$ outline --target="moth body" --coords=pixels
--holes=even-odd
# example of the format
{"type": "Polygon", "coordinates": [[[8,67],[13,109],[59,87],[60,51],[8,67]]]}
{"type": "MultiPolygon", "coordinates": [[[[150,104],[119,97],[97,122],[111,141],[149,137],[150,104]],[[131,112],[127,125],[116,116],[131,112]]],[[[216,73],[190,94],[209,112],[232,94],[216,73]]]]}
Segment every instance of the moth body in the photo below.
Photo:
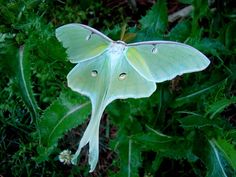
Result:
{"type": "Polygon", "coordinates": [[[108,58],[110,61],[110,65],[111,63],[110,67],[111,71],[114,71],[116,69],[117,65],[119,65],[121,59],[123,58],[125,50],[126,50],[126,46],[124,42],[122,41],[123,42],[122,44],[119,40],[118,42],[113,42],[108,49],[107,56],[108,54],[108,58]]]}

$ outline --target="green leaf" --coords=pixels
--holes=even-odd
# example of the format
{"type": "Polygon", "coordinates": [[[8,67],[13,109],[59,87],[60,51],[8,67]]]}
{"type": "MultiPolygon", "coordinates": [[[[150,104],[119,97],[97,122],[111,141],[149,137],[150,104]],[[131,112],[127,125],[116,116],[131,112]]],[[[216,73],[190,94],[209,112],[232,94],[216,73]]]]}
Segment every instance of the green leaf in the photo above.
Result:
{"type": "Polygon", "coordinates": [[[200,128],[208,126],[214,126],[218,127],[217,121],[215,119],[214,121],[204,117],[195,115],[189,115],[191,116],[187,116],[183,118],[177,120],[182,124],[180,125],[184,128],[200,128]]]}
{"type": "Polygon", "coordinates": [[[142,29],[147,30],[147,35],[148,33],[155,34],[155,33],[159,34],[159,35],[164,33],[167,27],[168,22],[167,9],[166,1],[164,0],[160,0],[147,12],[146,16],[142,17],[140,21],[139,21],[142,26],[142,29]]]}
{"type": "Polygon", "coordinates": [[[225,34],[225,43],[226,47],[231,49],[234,50],[235,53],[236,49],[235,51],[236,40],[236,36],[235,32],[236,26],[236,22],[234,21],[235,22],[231,22],[227,27],[225,34]]]}
{"type": "Polygon", "coordinates": [[[108,111],[109,114],[115,123],[119,128],[115,139],[111,140],[110,145],[113,150],[118,153],[118,161],[113,161],[115,162],[115,166],[119,166],[119,171],[114,173],[113,175],[108,175],[111,176],[123,176],[138,177],[139,175],[139,167],[141,167],[142,162],[141,151],[141,147],[133,140],[132,135],[142,131],[140,123],[134,118],[130,115],[129,108],[126,106],[128,103],[125,104],[120,101],[121,102],[117,101],[113,103],[115,104],[110,105],[109,109],[113,108],[113,112],[108,111]],[[122,111],[117,111],[117,107],[122,108],[122,111]],[[120,120],[115,120],[116,118],[120,120]]]}
{"type": "Polygon", "coordinates": [[[193,155],[191,151],[192,147],[191,142],[186,139],[178,137],[172,137],[168,136],[156,131],[156,130],[151,129],[151,132],[145,133],[141,133],[133,136],[132,139],[144,149],[146,150],[150,150],[156,152],[160,152],[161,157],[162,156],[167,157],[175,159],[180,159],[184,158],[189,160],[190,161],[195,161],[196,157],[193,155]]]}
{"type": "Polygon", "coordinates": [[[144,149],[156,151],[160,151],[165,150],[168,145],[170,144],[167,144],[173,142],[173,138],[171,138],[159,136],[153,133],[145,133],[147,134],[141,133],[143,134],[138,134],[134,136],[133,137],[134,140],[140,143],[144,149]]]}
{"type": "Polygon", "coordinates": [[[228,170],[226,161],[216,146],[214,142],[214,140],[209,140],[204,136],[199,133],[197,133],[195,139],[195,145],[193,151],[199,158],[203,161],[207,168],[207,172],[206,177],[230,177],[233,175],[231,174],[230,176],[230,171],[228,170]]]}
{"type": "Polygon", "coordinates": [[[194,10],[194,14],[195,18],[200,18],[206,16],[209,9],[208,6],[208,1],[202,0],[193,0],[194,10]]]}
{"type": "Polygon", "coordinates": [[[228,54],[229,52],[221,42],[217,40],[208,38],[203,38],[202,40],[198,41],[194,44],[194,47],[198,49],[204,53],[205,54],[210,54],[217,57],[222,53],[224,54],[228,54]]]}
{"type": "Polygon", "coordinates": [[[14,13],[9,10],[10,9],[6,7],[6,4],[2,4],[1,2],[0,6],[0,10],[1,20],[8,24],[14,24],[14,23],[16,19],[16,17],[14,13]]]}
{"type": "Polygon", "coordinates": [[[158,170],[160,166],[163,161],[164,157],[162,156],[157,153],[155,158],[152,163],[151,169],[152,173],[154,173],[158,170]]]}
{"type": "Polygon", "coordinates": [[[24,102],[28,108],[34,121],[36,121],[36,120],[38,116],[38,107],[35,99],[33,93],[31,81],[30,66],[30,49],[28,45],[26,43],[25,45],[20,47],[19,50],[17,59],[17,63],[16,78],[22,98],[24,102]]]}
{"type": "Polygon", "coordinates": [[[195,39],[199,39],[200,35],[201,37],[202,31],[200,27],[199,22],[202,17],[207,16],[208,10],[209,10],[208,5],[208,1],[204,0],[193,0],[192,6],[193,5],[194,7],[192,23],[192,26],[191,37],[195,39]]]}
{"type": "Polygon", "coordinates": [[[209,169],[207,175],[207,176],[212,177],[228,177],[225,167],[226,167],[225,161],[224,160],[221,156],[219,152],[214,143],[210,140],[209,141],[209,155],[210,157],[208,162],[209,164],[209,169]]]}
{"type": "Polygon", "coordinates": [[[19,49],[15,46],[15,43],[11,40],[7,40],[5,39],[10,38],[14,36],[15,35],[7,34],[1,36],[3,41],[1,42],[0,43],[0,51],[1,49],[0,56],[1,54],[0,65],[1,63],[0,69],[6,75],[10,77],[11,78],[13,78],[17,86],[17,91],[19,91],[21,98],[25,104],[29,111],[31,116],[32,121],[35,122],[38,116],[38,113],[39,109],[35,99],[34,94],[32,88],[31,73],[30,52],[30,46],[27,42],[24,46],[23,44],[19,49]]]}
{"type": "Polygon", "coordinates": [[[214,140],[212,141],[222,153],[225,158],[232,167],[234,169],[236,169],[236,150],[234,146],[235,145],[230,144],[227,140],[223,139],[218,138],[220,139],[214,140]]]}
{"type": "Polygon", "coordinates": [[[120,176],[139,177],[138,168],[141,167],[141,163],[142,165],[141,151],[140,146],[131,138],[125,133],[122,127],[120,131],[119,129],[118,136],[117,134],[116,139],[112,140],[110,144],[113,149],[117,152],[119,159],[118,161],[113,161],[115,162],[115,166],[119,166],[119,171],[114,173],[111,173],[111,175],[108,175],[113,177],[120,176]]]}
{"type": "Polygon", "coordinates": [[[13,43],[11,39],[14,38],[15,35],[6,33],[0,33],[0,71],[2,74],[3,72],[5,76],[10,76],[11,78],[15,78],[16,74],[17,62],[18,57],[16,56],[18,53],[19,52],[18,49],[13,43]]]}
{"type": "Polygon", "coordinates": [[[189,21],[183,21],[179,23],[173,28],[172,28],[169,34],[170,41],[171,40],[176,41],[183,42],[189,37],[190,33],[191,25],[189,21]]]}
{"type": "MultiPolygon", "coordinates": [[[[206,94],[206,92],[209,92],[216,88],[222,84],[224,84],[227,80],[229,78],[224,78],[223,80],[221,77],[221,80],[216,81],[213,83],[208,83],[202,86],[201,87],[194,90],[191,90],[187,93],[183,93],[185,94],[181,95],[175,99],[175,102],[174,100],[172,104],[171,102],[171,107],[175,107],[173,108],[179,107],[187,103],[192,102],[193,102],[193,99],[199,99],[200,99],[202,95],[206,94]]],[[[194,100],[195,101],[197,100],[194,100]]]]}
{"type": "Polygon", "coordinates": [[[40,148],[38,149],[38,153],[42,152],[43,151],[45,153],[41,154],[45,157],[38,159],[46,159],[49,154],[50,154],[52,149],[57,145],[58,139],[62,137],[64,133],[73,128],[83,123],[86,119],[91,109],[90,102],[86,99],[78,94],[69,90],[67,91],[62,93],[59,98],[46,109],[38,125],[38,130],[40,137],[40,148]]]}
{"type": "Polygon", "coordinates": [[[221,100],[215,102],[211,105],[210,106],[208,109],[207,114],[211,114],[210,117],[210,119],[212,119],[218,114],[222,112],[225,108],[231,104],[232,104],[236,103],[236,97],[232,97],[231,99],[224,98],[221,100]]]}
{"type": "Polygon", "coordinates": [[[141,165],[141,152],[139,147],[130,139],[129,140],[120,144],[118,148],[120,153],[119,152],[120,162],[120,172],[118,176],[136,177],[139,177],[138,170],[138,169],[141,165]]]}
{"type": "Polygon", "coordinates": [[[234,143],[232,143],[236,145],[236,129],[231,129],[233,130],[230,130],[227,132],[227,136],[226,137],[233,140],[234,143]]]}
{"type": "Polygon", "coordinates": [[[193,0],[177,0],[180,2],[184,4],[192,4],[193,2],[193,0]]]}

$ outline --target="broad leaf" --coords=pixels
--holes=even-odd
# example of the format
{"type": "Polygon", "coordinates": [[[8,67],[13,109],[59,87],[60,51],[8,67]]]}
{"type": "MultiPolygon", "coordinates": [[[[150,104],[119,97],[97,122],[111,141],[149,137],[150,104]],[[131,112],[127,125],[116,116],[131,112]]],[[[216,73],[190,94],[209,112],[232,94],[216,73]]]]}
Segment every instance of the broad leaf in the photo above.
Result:
{"type": "Polygon", "coordinates": [[[155,34],[156,32],[156,36],[158,33],[159,35],[164,33],[167,27],[167,19],[168,21],[167,12],[167,8],[166,1],[164,0],[160,0],[147,12],[146,16],[142,17],[143,18],[139,21],[141,24],[143,29],[147,30],[147,35],[150,31],[151,34],[155,34]]]}
{"type": "Polygon", "coordinates": [[[187,116],[183,118],[177,120],[182,124],[180,125],[184,128],[200,128],[208,126],[212,126],[219,127],[220,122],[216,120],[211,120],[207,118],[201,116],[193,115],[189,115],[191,116],[187,116]]]}
{"type": "Polygon", "coordinates": [[[30,49],[28,45],[26,43],[25,45],[20,47],[19,50],[17,61],[16,79],[19,86],[19,90],[21,94],[22,98],[24,102],[28,108],[34,121],[37,119],[38,113],[38,107],[35,100],[33,93],[31,81],[30,66],[30,49]]]}
{"type": "MultiPolygon", "coordinates": [[[[185,93],[176,98],[171,105],[171,107],[175,107],[173,108],[179,107],[187,103],[195,101],[199,101],[201,97],[201,95],[203,95],[212,90],[218,88],[216,87],[220,86],[226,82],[228,78],[225,78],[220,80],[213,82],[215,83],[207,83],[199,88],[198,88],[194,90],[189,90],[189,92],[187,93],[185,93]],[[194,100],[195,99],[197,100],[194,100]]],[[[194,89],[193,87],[192,89],[194,89]]]]}
{"type": "Polygon", "coordinates": [[[214,143],[221,152],[225,158],[232,167],[232,168],[236,170],[236,150],[234,146],[224,139],[218,139],[213,141],[214,143]]]}
{"type": "Polygon", "coordinates": [[[183,42],[188,38],[190,34],[190,30],[189,30],[191,27],[190,22],[186,20],[186,21],[181,22],[177,24],[174,28],[172,28],[169,34],[170,41],[171,40],[176,41],[183,42]]]}
{"type": "Polygon", "coordinates": [[[83,123],[88,116],[91,108],[90,106],[90,102],[86,99],[81,96],[80,95],[68,90],[68,91],[61,94],[60,96],[52,105],[48,107],[41,119],[38,126],[38,129],[40,137],[40,148],[38,148],[38,152],[44,154],[39,154],[42,156],[39,161],[44,160],[45,160],[55,146],[57,145],[58,139],[62,137],[64,133],[73,128],[83,123]]]}
{"type": "Polygon", "coordinates": [[[138,169],[141,165],[141,160],[142,162],[141,156],[141,152],[139,146],[138,146],[130,139],[128,139],[128,140],[119,144],[118,148],[120,153],[119,152],[120,162],[120,167],[119,176],[136,177],[138,177],[139,176],[138,169]]]}
{"type": "Polygon", "coordinates": [[[226,160],[219,150],[214,142],[214,140],[209,140],[204,136],[199,133],[199,134],[196,135],[195,140],[195,145],[193,151],[199,158],[203,161],[207,168],[207,177],[231,177],[230,173],[228,169],[226,160]]]}
{"type": "Polygon", "coordinates": [[[213,118],[218,114],[222,112],[224,109],[225,108],[231,104],[236,103],[236,97],[233,97],[230,99],[225,98],[221,100],[215,102],[211,105],[210,106],[207,113],[210,114],[210,118],[212,119],[213,118]]]}
{"type": "Polygon", "coordinates": [[[184,158],[189,160],[190,161],[195,161],[196,159],[195,155],[193,155],[191,151],[192,147],[191,142],[190,142],[186,139],[185,139],[178,137],[172,137],[168,136],[149,128],[152,131],[147,133],[138,134],[132,137],[143,149],[147,150],[151,150],[155,152],[159,152],[163,156],[172,158],[176,159],[180,159],[184,158]]]}
{"type": "Polygon", "coordinates": [[[210,54],[214,56],[219,57],[220,53],[229,54],[229,52],[221,42],[216,40],[207,38],[204,38],[200,41],[196,41],[198,42],[194,43],[194,47],[198,49],[206,54],[210,54]]]}
{"type": "Polygon", "coordinates": [[[227,175],[226,168],[226,164],[224,159],[222,158],[220,153],[213,142],[214,141],[209,140],[209,156],[208,154],[209,159],[208,159],[209,161],[207,162],[208,170],[207,176],[212,177],[229,177],[229,175],[227,175]]]}

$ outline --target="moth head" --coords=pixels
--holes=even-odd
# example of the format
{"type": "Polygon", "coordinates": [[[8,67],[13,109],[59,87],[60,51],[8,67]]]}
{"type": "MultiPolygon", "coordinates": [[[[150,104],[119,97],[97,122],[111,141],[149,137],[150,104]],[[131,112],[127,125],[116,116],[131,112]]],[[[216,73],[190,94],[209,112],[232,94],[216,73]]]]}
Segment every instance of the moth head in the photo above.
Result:
{"type": "Polygon", "coordinates": [[[126,50],[127,46],[127,44],[125,42],[121,41],[116,41],[112,43],[110,47],[110,53],[113,54],[117,55],[121,54],[126,50]]]}

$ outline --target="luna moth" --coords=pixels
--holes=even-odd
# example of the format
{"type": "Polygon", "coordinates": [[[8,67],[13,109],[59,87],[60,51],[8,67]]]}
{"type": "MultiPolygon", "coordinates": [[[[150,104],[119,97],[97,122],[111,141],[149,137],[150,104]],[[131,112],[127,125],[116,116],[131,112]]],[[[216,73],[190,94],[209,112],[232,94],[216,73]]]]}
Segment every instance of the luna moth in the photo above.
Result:
{"type": "Polygon", "coordinates": [[[99,158],[99,125],[104,110],[108,104],[117,99],[138,98],[149,97],[156,89],[156,84],[167,80],[171,80],[178,75],[202,70],[206,68],[210,62],[206,56],[196,49],[188,45],[182,43],[167,41],[149,41],[126,44],[124,41],[114,41],[95,29],[82,24],[67,24],[56,29],[56,36],[66,50],[69,61],[77,65],[71,70],[67,76],[68,85],[72,90],[80,93],[90,98],[92,106],[91,118],[80,142],[77,150],[72,159],[72,164],[77,164],[77,159],[82,148],[89,143],[89,156],[90,172],[94,171],[99,158]]]}

